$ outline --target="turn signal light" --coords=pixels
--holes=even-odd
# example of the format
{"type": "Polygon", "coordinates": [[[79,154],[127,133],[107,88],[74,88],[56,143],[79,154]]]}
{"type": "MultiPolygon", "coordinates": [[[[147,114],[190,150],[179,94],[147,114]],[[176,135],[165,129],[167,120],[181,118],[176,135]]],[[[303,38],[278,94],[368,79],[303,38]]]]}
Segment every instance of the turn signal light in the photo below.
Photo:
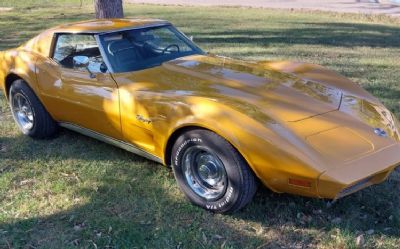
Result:
{"type": "Polygon", "coordinates": [[[289,178],[289,182],[287,182],[291,185],[298,186],[298,187],[311,188],[311,182],[305,180],[297,179],[289,178]]]}

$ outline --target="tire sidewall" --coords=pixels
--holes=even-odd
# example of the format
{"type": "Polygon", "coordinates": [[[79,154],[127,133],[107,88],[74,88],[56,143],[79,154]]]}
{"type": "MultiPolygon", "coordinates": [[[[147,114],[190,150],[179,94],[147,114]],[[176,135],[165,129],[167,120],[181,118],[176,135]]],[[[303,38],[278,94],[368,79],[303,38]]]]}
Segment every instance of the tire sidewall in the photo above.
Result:
{"type": "Polygon", "coordinates": [[[15,121],[22,132],[24,134],[30,136],[28,135],[34,134],[37,127],[37,114],[34,102],[35,101],[32,97],[32,94],[30,89],[25,85],[24,81],[20,80],[17,80],[11,85],[9,95],[9,103],[10,107],[12,110],[12,114],[15,121]],[[14,113],[13,108],[13,96],[18,93],[24,96],[28,102],[32,110],[33,116],[33,125],[31,129],[25,129],[19,125],[17,118],[14,113]]]}
{"type": "Polygon", "coordinates": [[[210,211],[218,213],[228,212],[235,204],[240,197],[240,188],[242,180],[238,167],[237,162],[230,152],[233,149],[231,145],[217,135],[203,130],[197,130],[185,134],[179,137],[172,149],[172,165],[174,172],[174,174],[180,188],[192,203],[210,211]],[[182,168],[183,156],[186,150],[193,146],[198,146],[205,147],[219,158],[223,164],[227,175],[227,185],[225,193],[222,197],[214,201],[209,201],[195,193],[188,184],[182,168]]]}

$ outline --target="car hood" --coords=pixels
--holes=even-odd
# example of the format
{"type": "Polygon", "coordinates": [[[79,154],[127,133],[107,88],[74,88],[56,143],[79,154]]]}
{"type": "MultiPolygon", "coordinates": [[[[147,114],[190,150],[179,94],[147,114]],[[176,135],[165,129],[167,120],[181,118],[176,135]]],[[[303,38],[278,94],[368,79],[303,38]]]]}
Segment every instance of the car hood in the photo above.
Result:
{"type": "Polygon", "coordinates": [[[305,66],[302,72],[290,72],[269,67],[262,63],[240,61],[222,57],[210,56],[192,56],[165,63],[163,67],[176,75],[199,79],[198,84],[207,87],[195,93],[200,94],[206,94],[220,102],[235,100],[229,104],[260,121],[291,143],[298,145],[308,157],[316,159],[324,164],[326,168],[345,167],[349,161],[377,152],[400,141],[398,126],[394,117],[380,102],[356,84],[341,76],[319,66],[305,66]],[[377,128],[386,132],[386,136],[394,139],[378,136],[373,130],[377,128]],[[261,116],[271,118],[262,120],[261,116]],[[315,74],[310,74],[313,69],[315,74]],[[243,106],[254,108],[243,108],[243,106]]]}
{"type": "MultiPolygon", "coordinates": [[[[204,94],[222,101],[227,98],[234,99],[257,107],[274,119],[290,122],[294,122],[308,118],[313,116],[330,112],[339,109],[342,96],[342,92],[338,89],[329,85],[310,80],[304,80],[293,75],[266,68],[256,63],[240,61],[222,57],[212,56],[190,56],[164,63],[162,67],[183,79],[196,78],[197,85],[196,93],[201,95],[204,94]]],[[[187,83],[191,85],[195,82],[187,83]]]]}

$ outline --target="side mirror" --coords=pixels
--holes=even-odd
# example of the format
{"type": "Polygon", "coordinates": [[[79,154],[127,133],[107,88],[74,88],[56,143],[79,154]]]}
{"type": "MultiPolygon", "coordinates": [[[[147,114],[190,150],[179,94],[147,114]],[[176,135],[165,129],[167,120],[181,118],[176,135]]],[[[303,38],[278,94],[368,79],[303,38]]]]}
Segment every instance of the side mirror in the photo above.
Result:
{"type": "Polygon", "coordinates": [[[73,58],[73,62],[74,68],[84,68],[89,72],[90,78],[95,78],[96,76],[89,68],[89,57],[85,56],[74,56],[73,58]]]}
{"type": "Polygon", "coordinates": [[[89,65],[89,58],[86,56],[74,56],[73,59],[73,64],[75,68],[87,68],[89,65]]]}

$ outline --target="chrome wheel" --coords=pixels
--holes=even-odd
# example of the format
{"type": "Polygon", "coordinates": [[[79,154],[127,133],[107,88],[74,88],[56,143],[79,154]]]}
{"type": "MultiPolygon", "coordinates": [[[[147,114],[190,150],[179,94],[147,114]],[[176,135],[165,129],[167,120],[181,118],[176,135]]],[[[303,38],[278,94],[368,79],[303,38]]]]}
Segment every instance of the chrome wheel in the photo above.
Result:
{"type": "Polygon", "coordinates": [[[14,118],[23,131],[27,131],[32,129],[34,125],[34,116],[33,111],[31,105],[29,101],[24,95],[20,93],[15,93],[17,94],[12,95],[11,101],[11,105],[12,111],[14,118]]]}
{"type": "Polygon", "coordinates": [[[210,201],[219,199],[225,194],[227,185],[227,176],[224,165],[217,156],[201,146],[195,146],[188,149],[183,156],[183,170],[186,181],[192,190],[198,195],[210,201]]]}

